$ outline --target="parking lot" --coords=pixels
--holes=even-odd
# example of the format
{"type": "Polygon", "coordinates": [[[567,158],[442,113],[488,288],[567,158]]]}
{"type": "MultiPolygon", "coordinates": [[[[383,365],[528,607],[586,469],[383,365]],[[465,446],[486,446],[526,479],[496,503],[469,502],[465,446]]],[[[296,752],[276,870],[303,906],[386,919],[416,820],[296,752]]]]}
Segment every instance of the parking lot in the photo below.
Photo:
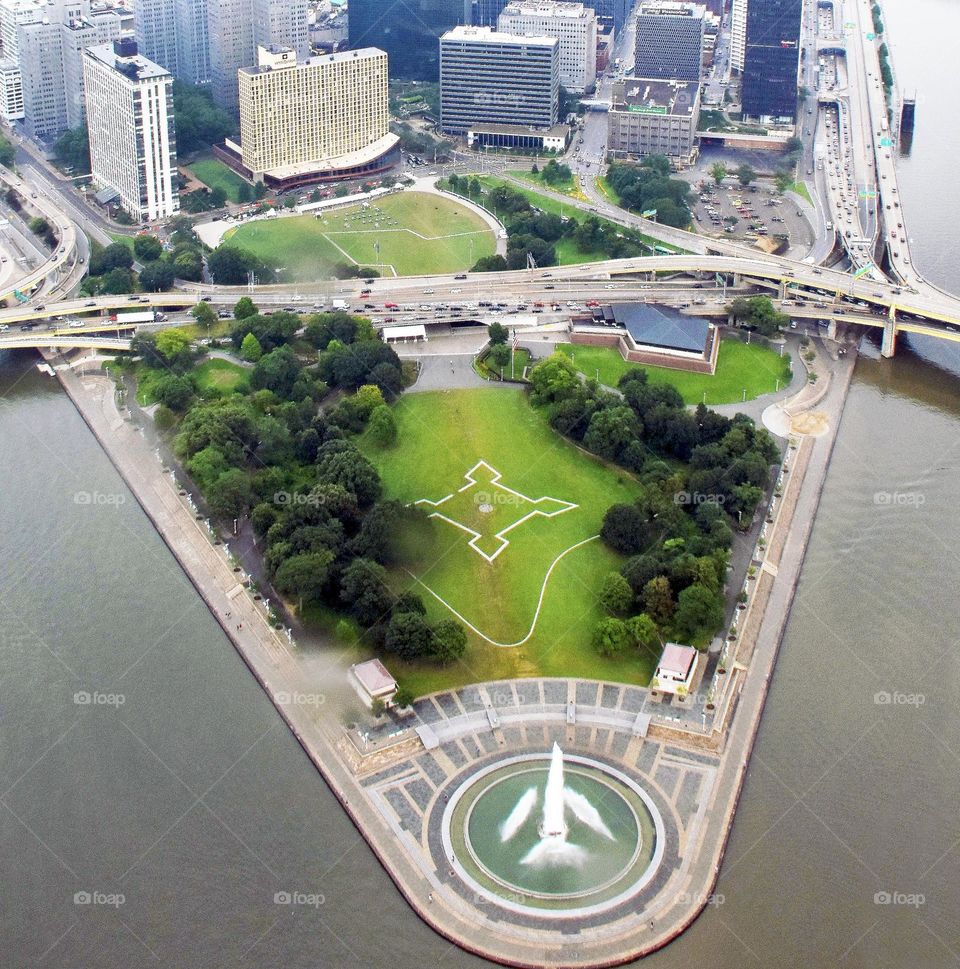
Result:
{"type": "Polygon", "coordinates": [[[772,186],[762,183],[754,183],[747,187],[742,186],[729,176],[719,187],[708,177],[693,182],[693,213],[697,230],[702,233],[749,243],[764,251],[772,252],[799,245],[811,245],[815,239],[809,223],[797,204],[788,197],[780,194],[772,186]]]}

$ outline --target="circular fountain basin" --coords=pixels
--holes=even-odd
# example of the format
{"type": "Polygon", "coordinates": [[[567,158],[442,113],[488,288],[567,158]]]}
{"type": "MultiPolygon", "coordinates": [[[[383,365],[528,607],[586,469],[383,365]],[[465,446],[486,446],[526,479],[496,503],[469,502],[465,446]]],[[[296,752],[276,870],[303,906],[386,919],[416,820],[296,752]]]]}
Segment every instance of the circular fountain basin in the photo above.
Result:
{"type": "Polygon", "coordinates": [[[462,877],[470,884],[479,899],[485,896],[515,910],[535,911],[553,917],[602,911],[618,904],[641,889],[654,874],[663,852],[663,820],[647,793],[625,775],[591,759],[575,756],[564,757],[565,834],[558,838],[543,838],[541,831],[550,759],[548,755],[528,755],[501,762],[472,777],[452,798],[444,814],[443,839],[462,877]]]}

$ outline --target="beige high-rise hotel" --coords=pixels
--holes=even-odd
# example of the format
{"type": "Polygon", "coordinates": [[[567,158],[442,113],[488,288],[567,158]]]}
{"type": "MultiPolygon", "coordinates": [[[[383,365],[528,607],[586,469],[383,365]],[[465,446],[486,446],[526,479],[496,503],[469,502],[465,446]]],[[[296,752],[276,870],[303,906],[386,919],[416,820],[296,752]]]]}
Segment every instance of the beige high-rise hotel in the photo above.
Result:
{"type": "Polygon", "coordinates": [[[246,174],[277,188],[294,187],[327,178],[357,177],[382,170],[395,162],[398,137],[390,133],[387,54],[374,48],[311,57],[300,62],[291,48],[258,47],[258,66],[240,69],[238,76],[241,145],[226,144],[228,152],[236,153],[246,174]]]}

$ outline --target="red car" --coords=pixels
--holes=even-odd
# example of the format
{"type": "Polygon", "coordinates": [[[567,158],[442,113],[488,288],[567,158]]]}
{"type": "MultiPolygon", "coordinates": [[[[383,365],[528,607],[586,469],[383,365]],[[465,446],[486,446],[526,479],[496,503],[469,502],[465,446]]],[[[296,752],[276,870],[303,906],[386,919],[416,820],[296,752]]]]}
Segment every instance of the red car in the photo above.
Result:
{"type": "Polygon", "coordinates": [[[589,307],[597,307],[601,304],[596,300],[587,300],[585,305],[589,307]]]}

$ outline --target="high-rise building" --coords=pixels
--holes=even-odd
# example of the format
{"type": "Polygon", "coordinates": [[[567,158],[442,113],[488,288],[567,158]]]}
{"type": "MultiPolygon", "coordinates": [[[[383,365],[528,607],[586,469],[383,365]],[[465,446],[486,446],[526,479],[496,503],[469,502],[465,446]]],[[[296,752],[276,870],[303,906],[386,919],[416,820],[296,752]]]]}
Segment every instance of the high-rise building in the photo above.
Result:
{"type": "Polygon", "coordinates": [[[83,62],[83,50],[87,47],[111,43],[120,38],[123,32],[123,20],[116,9],[93,9],[87,17],[70,21],[61,27],[62,74],[65,96],[66,126],[72,129],[85,124],[85,96],[83,62]]]}
{"type": "Polygon", "coordinates": [[[308,28],[308,0],[252,0],[252,20],[254,48],[275,46],[290,48],[296,53],[298,59],[302,61],[309,57],[310,47],[308,28]]]}
{"type": "Polygon", "coordinates": [[[608,113],[608,133],[607,148],[612,157],[642,157],[654,154],[667,156],[678,167],[685,167],[694,159],[697,141],[696,132],[700,109],[700,86],[698,82],[674,82],[632,78],[613,87],[611,108],[608,113]]]}
{"type": "Polygon", "coordinates": [[[559,99],[559,43],[555,37],[520,37],[498,32],[486,27],[457,27],[440,37],[441,126],[445,132],[463,134],[473,125],[523,125],[535,128],[548,128],[556,125],[559,99]]]}
{"type": "Polygon", "coordinates": [[[0,116],[7,122],[22,119],[24,115],[22,76],[19,65],[16,61],[3,58],[0,62],[0,116]]]}
{"type": "Polygon", "coordinates": [[[732,71],[742,74],[744,67],[746,40],[747,0],[731,0],[730,13],[730,66],[732,71]]]}
{"type": "Polygon", "coordinates": [[[557,38],[559,46],[559,70],[560,84],[570,92],[581,93],[594,89],[596,78],[597,29],[595,12],[578,2],[557,2],[553,0],[515,0],[505,7],[498,20],[498,31],[518,36],[547,36],[557,38]]]}
{"type": "Polygon", "coordinates": [[[119,40],[111,44],[87,48],[84,53],[87,121],[89,132],[92,179],[97,189],[114,191],[122,207],[137,221],[151,221],[171,216],[179,210],[172,88],[173,77],[166,69],[139,55],[135,40],[119,40]]]}
{"type": "MultiPolygon", "coordinates": [[[[471,0],[352,0],[349,10],[349,40],[351,48],[374,47],[387,52],[391,77],[436,81],[439,75],[439,37],[458,25],[470,24],[472,15],[471,0]]],[[[491,9],[483,15],[494,25],[496,16],[491,9]]]]}
{"type": "Polygon", "coordinates": [[[383,170],[398,161],[398,137],[390,132],[387,54],[372,48],[311,57],[300,63],[294,50],[278,47],[258,48],[258,66],[241,68],[238,77],[241,143],[239,149],[229,141],[221,156],[247,175],[277,188],[290,188],[332,178],[357,177],[383,170]]]}
{"type": "Polygon", "coordinates": [[[668,0],[649,0],[640,4],[636,21],[635,73],[638,78],[664,79],[682,81],[700,81],[702,69],[705,9],[702,5],[668,0]]]}
{"type": "Polygon", "coordinates": [[[176,0],[133,0],[134,27],[137,44],[142,56],[165,68],[173,75],[178,75],[177,26],[175,12],[176,0]]]}
{"type": "Polygon", "coordinates": [[[585,5],[595,10],[599,23],[606,27],[612,27],[618,36],[626,23],[633,4],[633,0],[585,0],[585,5]]]}
{"type": "Polygon", "coordinates": [[[469,23],[474,26],[484,26],[497,27],[499,15],[511,0],[470,0],[470,16],[469,23]]]}
{"type": "Polygon", "coordinates": [[[779,121],[790,121],[796,118],[800,45],[800,35],[803,5],[802,0],[754,0],[747,5],[745,54],[742,84],[742,100],[743,114],[751,118],[779,121]]]}
{"type": "Polygon", "coordinates": [[[237,87],[237,73],[240,68],[256,63],[251,17],[250,0],[207,0],[210,76],[212,97],[223,109],[236,113],[238,108],[237,87]]]}
{"type": "Polygon", "coordinates": [[[174,17],[176,37],[178,78],[186,83],[197,85],[207,84],[210,80],[210,72],[207,0],[174,0],[174,17]]]}

